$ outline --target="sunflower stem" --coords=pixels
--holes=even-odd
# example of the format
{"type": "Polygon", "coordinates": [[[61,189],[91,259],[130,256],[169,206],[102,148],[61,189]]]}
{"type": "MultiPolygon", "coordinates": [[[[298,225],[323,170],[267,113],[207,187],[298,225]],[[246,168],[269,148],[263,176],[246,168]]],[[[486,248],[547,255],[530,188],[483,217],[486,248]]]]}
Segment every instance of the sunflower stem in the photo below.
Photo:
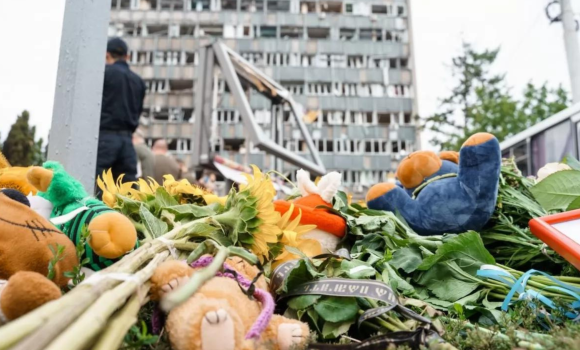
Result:
{"type": "Polygon", "coordinates": [[[235,229],[237,226],[240,220],[240,212],[235,207],[223,213],[213,216],[213,219],[219,223],[220,225],[229,227],[230,228],[235,229]]]}

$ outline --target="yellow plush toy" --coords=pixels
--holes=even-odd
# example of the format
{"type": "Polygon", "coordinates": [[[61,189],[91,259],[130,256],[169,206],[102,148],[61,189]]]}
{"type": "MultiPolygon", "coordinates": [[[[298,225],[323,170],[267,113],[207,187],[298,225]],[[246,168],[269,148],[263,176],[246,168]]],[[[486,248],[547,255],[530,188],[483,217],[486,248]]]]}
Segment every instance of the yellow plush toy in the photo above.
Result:
{"type": "MultiPolygon", "coordinates": [[[[225,272],[209,280],[190,298],[184,303],[171,311],[167,318],[166,327],[173,350],[281,350],[300,349],[306,347],[309,331],[307,324],[278,315],[273,315],[274,301],[269,293],[265,279],[261,276],[255,284],[256,288],[252,299],[241,290],[240,286],[247,287],[258,274],[258,269],[238,257],[228,259],[224,265],[225,272]],[[235,271],[234,275],[226,270],[235,271]]],[[[159,300],[167,293],[185,283],[196,270],[210,264],[213,258],[209,256],[203,256],[190,266],[180,261],[168,261],[158,267],[151,279],[151,300],[159,300]]]]}
{"type": "Polygon", "coordinates": [[[36,194],[36,190],[27,180],[27,174],[30,168],[28,167],[12,167],[8,161],[0,151],[0,189],[12,189],[17,190],[26,195],[32,194],[36,194]]]}

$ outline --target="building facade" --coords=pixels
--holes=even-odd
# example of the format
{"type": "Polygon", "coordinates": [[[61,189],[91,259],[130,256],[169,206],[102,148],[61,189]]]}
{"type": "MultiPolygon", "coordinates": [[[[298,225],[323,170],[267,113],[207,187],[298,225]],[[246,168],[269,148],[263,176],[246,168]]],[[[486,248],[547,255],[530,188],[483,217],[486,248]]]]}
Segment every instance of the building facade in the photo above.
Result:
{"type": "MultiPolygon", "coordinates": [[[[148,139],[165,138],[170,141],[170,149],[188,164],[191,151],[191,138],[194,119],[194,89],[199,60],[197,49],[219,39],[289,90],[305,112],[305,120],[326,168],[342,172],[344,183],[353,194],[362,194],[374,183],[386,181],[392,175],[402,157],[419,148],[415,96],[409,0],[112,0],[111,22],[108,35],[124,37],[130,48],[132,69],[146,81],[148,89],[142,121],[148,139]]],[[[212,120],[212,148],[217,154],[242,164],[255,164],[264,169],[274,168],[272,158],[260,152],[246,138],[239,114],[224,81],[216,79],[212,120]]],[[[257,121],[268,135],[271,129],[272,116],[285,114],[255,91],[248,96],[257,121]]],[[[306,153],[306,145],[292,121],[285,118],[283,129],[284,146],[289,152],[306,153]]],[[[293,179],[295,171],[291,165],[286,164],[281,168],[293,179]]]]}

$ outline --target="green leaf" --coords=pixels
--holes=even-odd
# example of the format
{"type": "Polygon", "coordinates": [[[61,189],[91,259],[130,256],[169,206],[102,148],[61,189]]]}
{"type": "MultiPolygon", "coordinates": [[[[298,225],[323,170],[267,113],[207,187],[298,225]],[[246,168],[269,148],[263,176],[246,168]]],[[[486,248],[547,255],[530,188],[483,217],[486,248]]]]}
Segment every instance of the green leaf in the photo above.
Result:
{"type": "Polygon", "coordinates": [[[563,159],[562,163],[566,164],[572,168],[574,170],[580,170],[580,162],[573,156],[569,154],[563,159]]]}
{"type": "Polygon", "coordinates": [[[319,319],[318,315],[314,309],[313,308],[309,308],[307,311],[307,314],[314,325],[316,329],[320,334],[321,332],[321,330],[318,323],[319,323],[319,319]]]}
{"type": "Polygon", "coordinates": [[[155,238],[160,236],[166,233],[168,228],[167,224],[161,220],[155,217],[145,206],[141,206],[139,213],[143,224],[145,228],[151,236],[155,238]]]}
{"type": "Polygon", "coordinates": [[[376,270],[369,264],[360,260],[353,259],[352,261],[344,260],[341,263],[341,268],[346,274],[349,278],[354,279],[362,279],[372,277],[376,275],[376,270]]]}
{"type": "Polygon", "coordinates": [[[384,269],[381,275],[383,282],[391,286],[391,288],[401,291],[405,294],[409,294],[413,293],[415,288],[408,282],[400,276],[394,268],[388,263],[383,263],[384,269]]]}
{"type": "Polygon", "coordinates": [[[419,275],[416,279],[417,283],[425,286],[438,298],[442,300],[454,302],[468,295],[478,288],[481,285],[474,279],[470,279],[457,272],[457,270],[461,270],[456,263],[449,261],[437,264],[429,269],[429,270],[419,275]]]}
{"type": "Polygon", "coordinates": [[[479,300],[481,296],[481,291],[478,291],[474,293],[460,299],[454,302],[454,304],[458,304],[463,306],[468,305],[477,305],[479,300]]]}
{"type": "Polygon", "coordinates": [[[353,323],[354,325],[354,320],[350,321],[335,323],[326,321],[323,326],[322,332],[321,332],[324,339],[333,339],[337,338],[341,335],[347,333],[353,323]]]}
{"type": "Polygon", "coordinates": [[[530,190],[536,199],[544,209],[549,211],[554,210],[564,210],[575,200],[580,196],[580,171],[574,170],[567,170],[563,171],[559,171],[550,175],[534,186],[530,190]]]}
{"type": "Polygon", "coordinates": [[[158,187],[156,190],[156,199],[160,207],[163,208],[180,205],[179,204],[179,202],[172,196],[168,193],[166,189],[162,187],[158,187]]]}
{"type": "Polygon", "coordinates": [[[569,211],[573,210],[580,209],[580,197],[579,197],[575,199],[569,204],[565,211],[569,211]]]}
{"type": "Polygon", "coordinates": [[[454,237],[439,247],[434,255],[428,257],[418,266],[418,270],[428,270],[436,264],[440,262],[453,261],[462,269],[473,276],[475,276],[477,271],[481,265],[488,264],[496,264],[494,259],[484,246],[480,236],[477,232],[470,231],[454,237]]]}
{"type": "Polygon", "coordinates": [[[162,208],[176,215],[176,217],[180,219],[185,216],[196,218],[208,217],[216,214],[213,208],[205,206],[206,207],[199,206],[192,204],[185,204],[181,205],[177,205],[169,206],[162,208]]]}
{"type": "Polygon", "coordinates": [[[416,270],[418,266],[422,263],[422,257],[421,250],[417,248],[403,248],[395,251],[393,254],[393,258],[388,263],[395,268],[404,270],[406,273],[410,273],[416,270]]]}
{"type": "Polygon", "coordinates": [[[258,213],[258,211],[256,208],[250,207],[245,207],[240,214],[240,217],[244,222],[249,221],[256,217],[258,213]]]}
{"type": "Polygon", "coordinates": [[[288,306],[293,309],[296,310],[303,310],[316,303],[321,296],[319,295],[303,295],[301,296],[295,297],[289,300],[288,302],[288,306]]]}
{"type": "Polygon", "coordinates": [[[299,285],[303,283],[308,282],[313,280],[315,276],[309,272],[309,270],[304,259],[300,259],[297,264],[288,274],[281,289],[282,292],[287,292],[291,290],[299,285]]]}
{"type": "Polygon", "coordinates": [[[352,321],[358,313],[359,307],[355,298],[347,297],[323,297],[314,306],[314,308],[320,317],[326,321],[337,323],[340,322],[352,321]]]}
{"type": "Polygon", "coordinates": [[[129,216],[135,214],[136,216],[139,212],[142,205],[144,205],[142,202],[134,200],[128,197],[123,196],[119,194],[116,195],[118,202],[120,202],[121,212],[126,215],[129,216]]]}

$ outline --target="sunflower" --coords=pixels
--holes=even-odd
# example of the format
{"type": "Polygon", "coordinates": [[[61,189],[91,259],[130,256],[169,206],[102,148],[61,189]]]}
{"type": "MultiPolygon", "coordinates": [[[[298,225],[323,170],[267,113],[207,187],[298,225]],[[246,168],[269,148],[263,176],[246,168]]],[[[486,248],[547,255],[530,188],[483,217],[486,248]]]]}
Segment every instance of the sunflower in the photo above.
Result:
{"type": "MultiPolygon", "coordinates": [[[[291,215],[294,211],[294,205],[292,204],[289,209],[281,218],[278,225],[282,232],[282,237],[280,241],[284,246],[288,246],[296,248],[309,257],[313,257],[322,253],[322,249],[320,244],[317,240],[302,238],[303,235],[316,228],[316,225],[300,225],[300,222],[302,214],[300,209],[298,216],[290,222],[291,215]]],[[[285,248],[280,255],[276,257],[273,267],[274,268],[280,264],[289,260],[300,259],[300,256],[290,253],[285,248]]]]}
{"type": "Polygon", "coordinates": [[[219,197],[210,192],[205,190],[198,186],[190,183],[186,178],[178,181],[171,175],[164,175],[164,179],[163,186],[169,194],[181,196],[180,202],[198,202],[198,198],[203,200],[204,203],[208,205],[215,203],[220,203],[221,205],[225,205],[226,197],[219,197]],[[188,197],[194,197],[188,200],[188,197]]]}
{"type": "Polygon", "coordinates": [[[123,183],[124,174],[120,175],[116,181],[114,180],[111,169],[103,171],[102,177],[98,176],[97,181],[98,186],[103,192],[102,199],[105,204],[112,208],[115,206],[117,197],[116,196],[117,194],[127,196],[131,194],[133,190],[132,187],[134,183],[130,182],[123,183]]]}
{"type": "Polygon", "coordinates": [[[274,244],[278,242],[278,237],[282,235],[282,231],[278,225],[281,217],[274,207],[273,200],[276,192],[269,176],[263,174],[256,166],[252,166],[253,172],[253,176],[244,173],[248,183],[240,186],[240,192],[231,191],[226,203],[226,212],[218,215],[213,218],[221,224],[231,228],[230,236],[235,242],[241,242],[243,246],[248,246],[253,253],[257,255],[262,262],[268,258],[269,252],[269,248],[268,244],[274,244]]]}

